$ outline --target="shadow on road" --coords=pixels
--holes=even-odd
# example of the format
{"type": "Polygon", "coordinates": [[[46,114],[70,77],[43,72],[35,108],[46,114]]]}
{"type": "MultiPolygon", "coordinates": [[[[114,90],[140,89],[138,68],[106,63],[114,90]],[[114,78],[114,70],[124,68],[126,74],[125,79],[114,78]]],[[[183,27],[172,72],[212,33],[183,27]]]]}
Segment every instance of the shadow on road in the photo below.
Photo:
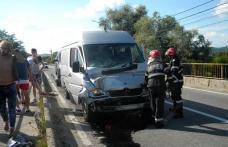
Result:
{"type": "Polygon", "coordinates": [[[136,131],[145,129],[146,127],[146,123],[142,117],[142,116],[136,113],[137,114],[131,114],[127,115],[122,113],[111,113],[113,114],[108,114],[100,116],[98,121],[95,123],[91,124],[92,127],[96,132],[95,136],[101,138],[100,141],[102,143],[109,147],[117,147],[115,146],[121,147],[125,147],[129,146],[134,147],[138,147],[141,145],[137,143],[135,143],[132,139],[132,133],[136,132],[136,131]]]}
{"type": "MultiPolygon", "coordinates": [[[[169,129],[181,131],[191,132],[207,134],[227,137],[228,135],[228,122],[222,122],[218,120],[204,116],[203,115],[188,111],[189,110],[184,110],[184,113],[185,117],[180,119],[170,119],[165,129],[169,129]]],[[[204,104],[191,101],[187,100],[184,100],[184,104],[191,108],[195,108],[197,110],[202,110],[203,108],[203,112],[216,116],[218,116],[218,114],[226,116],[228,114],[228,110],[223,109],[211,106],[204,104]]],[[[165,105],[168,107],[170,107],[170,105],[165,105]]],[[[222,117],[224,116],[219,116],[222,117]]]]}

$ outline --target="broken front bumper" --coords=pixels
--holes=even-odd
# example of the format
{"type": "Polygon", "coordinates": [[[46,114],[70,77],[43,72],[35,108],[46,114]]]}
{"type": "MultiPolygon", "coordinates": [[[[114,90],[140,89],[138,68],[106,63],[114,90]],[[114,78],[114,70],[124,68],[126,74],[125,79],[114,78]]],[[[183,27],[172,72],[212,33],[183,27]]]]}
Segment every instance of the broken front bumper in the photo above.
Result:
{"type": "Polygon", "coordinates": [[[93,100],[92,102],[88,104],[89,107],[92,111],[97,112],[110,112],[123,111],[134,110],[147,108],[149,105],[148,95],[139,95],[137,96],[132,96],[114,97],[110,97],[98,99],[93,100]]]}

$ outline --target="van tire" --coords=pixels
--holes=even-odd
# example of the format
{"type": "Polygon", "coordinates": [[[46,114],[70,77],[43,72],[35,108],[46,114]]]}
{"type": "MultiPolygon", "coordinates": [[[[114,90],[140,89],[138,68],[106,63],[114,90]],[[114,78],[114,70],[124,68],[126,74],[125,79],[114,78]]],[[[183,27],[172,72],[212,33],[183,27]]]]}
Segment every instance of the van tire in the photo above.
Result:
{"type": "Polygon", "coordinates": [[[56,85],[59,87],[61,87],[61,83],[60,79],[56,79],[56,85]]]}
{"type": "Polygon", "coordinates": [[[91,111],[90,107],[89,109],[88,106],[86,106],[85,102],[82,107],[84,120],[87,122],[94,122],[95,118],[95,113],[91,111]]]}
{"type": "Polygon", "coordinates": [[[153,122],[152,114],[152,110],[149,108],[144,108],[142,112],[142,119],[147,122],[153,122]]]}
{"type": "Polygon", "coordinates": [[[70,94],[67,90],[66,88],[65,91],[65,98],[68,100],[70,100],[70,94]]]}
{"type": "Polygon", "coordinates": [[[55,73],[57,73],[56,85],[59,87],[61,87],[62,86],[61,81],[60,71],[55,73]]]}

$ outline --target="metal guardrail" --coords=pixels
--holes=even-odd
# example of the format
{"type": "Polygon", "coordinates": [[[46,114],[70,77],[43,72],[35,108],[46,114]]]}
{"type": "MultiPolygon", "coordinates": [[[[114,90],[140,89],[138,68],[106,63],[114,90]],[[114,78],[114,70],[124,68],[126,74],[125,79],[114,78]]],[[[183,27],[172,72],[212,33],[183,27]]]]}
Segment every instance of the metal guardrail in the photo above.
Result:
{"type": "Polygon", "coordinates": [[[224,79],[228,80],[228,64],[224,64],[210,63],[183,63],[184,69],[184,75],[187,76],[201,77],[206,78],[220,79],[224,79]]]}

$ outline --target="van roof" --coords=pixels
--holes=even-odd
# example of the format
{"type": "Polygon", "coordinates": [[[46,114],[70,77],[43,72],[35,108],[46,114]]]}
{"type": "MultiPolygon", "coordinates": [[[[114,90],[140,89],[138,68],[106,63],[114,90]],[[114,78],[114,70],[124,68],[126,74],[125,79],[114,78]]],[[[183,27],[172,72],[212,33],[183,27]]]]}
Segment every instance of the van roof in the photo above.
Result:
{"type": "Polygon", "coordinates": [[[134,39],[126,32],[124,31],[85,31],[87,32],[83,32],[82,37],[83,44],[100,44],[117,43],[135,43],[134,39]]]}

